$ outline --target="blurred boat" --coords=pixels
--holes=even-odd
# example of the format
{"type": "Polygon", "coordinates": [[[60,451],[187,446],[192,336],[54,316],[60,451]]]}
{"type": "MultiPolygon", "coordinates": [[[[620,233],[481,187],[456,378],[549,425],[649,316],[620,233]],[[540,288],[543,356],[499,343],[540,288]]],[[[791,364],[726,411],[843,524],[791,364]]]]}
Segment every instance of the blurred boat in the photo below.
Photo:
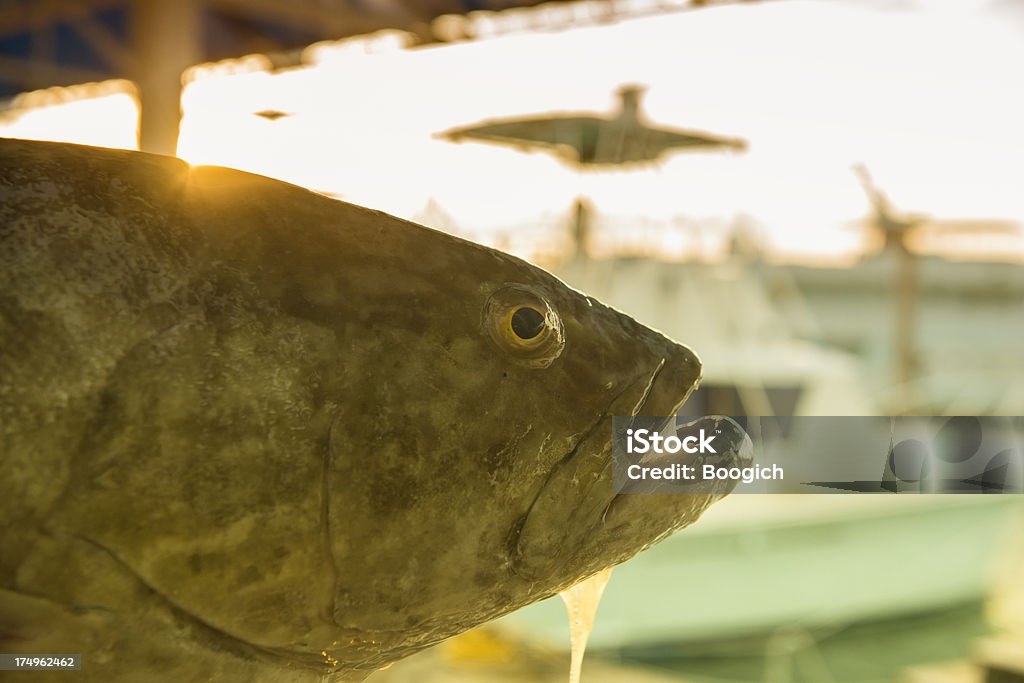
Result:
{"type": "MultiPolygon", "coordinates": [[[[791,629],[811,630],[916,614],[982,599],[988,592],[1009,542],[1019,540],[1024,504],[1018,495],[907,495],[893,496],[811,495],[737,495],[716,504],[698,523],[618,567],[605,593],[589,646],[596,651],[740,638],[791,629]]],[[[507,616],[497,624],[513,638],[568,649],[568,629],[563,605],[555,597],[507,616]]]]}
{"type": "Polygon", "coordinates": [[[880,412],[862,378],[862,369],[853,354],[814,341],[813,320],[794,321],[793,315],[783,313],[770,296],[757,269],[738,260],[715,263],[672,263],[643,258],[593,259],[579,256],[556,270],[556,274],[570,284],[675,339],[683,341],[698,352],[705,366],[701,387],[683,409],[683,414],[770,415],[874,415],[880,412]],[[798,327],[812,328],[798,335],[798,327]]]}

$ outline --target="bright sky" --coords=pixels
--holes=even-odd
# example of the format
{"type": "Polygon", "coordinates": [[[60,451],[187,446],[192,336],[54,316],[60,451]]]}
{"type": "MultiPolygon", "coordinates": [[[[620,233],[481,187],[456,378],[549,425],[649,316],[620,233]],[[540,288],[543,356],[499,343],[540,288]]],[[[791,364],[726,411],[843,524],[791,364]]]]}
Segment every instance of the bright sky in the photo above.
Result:
{"type": "MultiPolygon", "coordinates": [[[[625,221],[680,216],[724,219],[741,213],[754,216],[775,248],[793,255],[850,252],[864,237],[848,224],[867,212],[866,200],[849,166],[863,161],[899,208],[939,217],[1024,218],[1024,106],[1018,66],[1024,62],[1024,32],[972,11],[972,2],[935,2],[927,10],[794,1],[705,9],[556,32],[511,35],[475,42],[365,54],[325,46],[309,51],[316,66],[272,74],[257,72],[198,78],[186,89],[180,155],[191,162],[223,164],[278,177],[405,217],[420,215],[431,197],[468,233],[488,240],[494,231],[564,216],[577,194],[587,195],[602,213],[625,221]],[[751,143],[747,153],[681,154],[654,168],[578,172],[541,153],[527,154],[477,143],[454,144],[433,137],[437,132],[487,119],[549,111],[610,111],[616,89],[624,83],[646,84],[645,112],[652,123],[742,137],[751,143]],[[252,114],[268,108],[294,114],[272,122],[252,114]]],[[[0,134],[38,136],[40,110],[0,124],[0,134]]]]}

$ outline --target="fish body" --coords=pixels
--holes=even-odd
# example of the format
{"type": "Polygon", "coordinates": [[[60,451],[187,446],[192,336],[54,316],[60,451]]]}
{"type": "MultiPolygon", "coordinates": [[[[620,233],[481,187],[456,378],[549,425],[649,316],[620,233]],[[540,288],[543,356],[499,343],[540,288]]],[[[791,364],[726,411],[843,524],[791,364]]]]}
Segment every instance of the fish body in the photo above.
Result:
{"type": "Polygon", "coordinates": [[[671,415],[700,380],[701,364],[693,352],[512,256],[264,177],[224,168],[192,167],[174,158],[53,143],[0,140],[0,631],[0,652],[80,652],[81,680],[356,681],[400,658],[564,588],[635,553],[697,518],[725,489],[684,496],[612,496],[610,482],[611,415],[671,415]]]}

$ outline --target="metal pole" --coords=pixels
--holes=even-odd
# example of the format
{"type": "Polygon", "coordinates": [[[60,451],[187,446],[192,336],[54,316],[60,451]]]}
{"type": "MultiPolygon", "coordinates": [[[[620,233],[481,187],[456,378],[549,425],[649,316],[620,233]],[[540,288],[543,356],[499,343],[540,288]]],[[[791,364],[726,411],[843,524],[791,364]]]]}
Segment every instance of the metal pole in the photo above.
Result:
{"type": "Polygon", "coordinates": [[[135,0],[132,9],[132,36],[134,52],[134,79],[138,89],[140,102],[139,143],[143,151],[172,155],[176,153],[181,111],[182,74],[185,69],[203,60],[202,29],[203,0],[135,0]]]}

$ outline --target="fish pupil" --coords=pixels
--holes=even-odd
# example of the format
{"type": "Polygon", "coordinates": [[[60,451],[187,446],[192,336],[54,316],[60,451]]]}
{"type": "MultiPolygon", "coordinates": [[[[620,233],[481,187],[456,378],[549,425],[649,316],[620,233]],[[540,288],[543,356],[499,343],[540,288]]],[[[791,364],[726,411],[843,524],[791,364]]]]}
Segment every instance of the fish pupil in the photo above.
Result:
{"type": "Polygon", "coordinates": [[[513,313],[511,320],[511,326],[513,331],[520,339],[527,340],[533,339],[541,333],[545,325],[545,317],[538,311],[529,307],[521,307],[513,313]]]}

